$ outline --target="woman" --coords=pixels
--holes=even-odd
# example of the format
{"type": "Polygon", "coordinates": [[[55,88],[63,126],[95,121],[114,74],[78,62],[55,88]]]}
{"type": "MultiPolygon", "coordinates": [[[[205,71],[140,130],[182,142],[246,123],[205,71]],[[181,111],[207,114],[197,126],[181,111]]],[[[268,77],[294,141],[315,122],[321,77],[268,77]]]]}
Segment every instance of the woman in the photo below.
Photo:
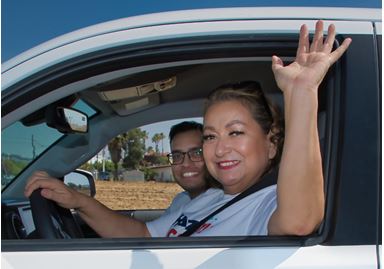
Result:
{"type": "Polygon", "coordinates": [[[256,83],[248,82],[223,86],[216,90],[209,98],[204,117],[203,152],[206,165],[211,175],[223,185],[223,191],[210,189],[182,208],[173,222],[167,222],[163,219],[146,224],[152,236],[177,236],[187,235],[201,236],[230,235],[308,235],[317,229],[323,218],[324,212],[324,199],[322,165],[317,127],[318,89],[321,82],[329,68],[344,52],[352,40],[347,38],[338,49],[331,53],[335,35],[335,27],[331,24],[328,29],[328,37],[323,41],[323,22],[319,21],[316,25],[315,37],[309,46],[308,29],[304,24],[301,28],[299,44],[295,61],[288,66],[284,66],[280,58],[272,56],[272,68],[276,81],[284,96],[285,116],[285,144],[281,152],[282,132],[274,109],[270,106],[256,83]],[[281,159],[277,185],[264,188],[247,196],[209,218],[199,226],[195,224],[205,217],[262,180],[262,176],[274,165],[278,162],[281,154],[281,159]]]}
{"type": "MultiPolygon", "coordinates": [[[[80,202],[77,208],[84,220],[93,228],[105,237],[150,236],[177,236],[189,234],[193,236],[238,235],[306,235],[312,233],[322,221],[324,210],[323,178],[317,130],[317,92],[319,85],[330,67],[343,54],[352,40],[346,38],[339,48],[332,52],[335,35],[334,25],[328,27],[328,37],[323,41],[323,22],[319,21],[316,25],[315,36],[310,46],[308,30],[305,25],[301,26],[299,44],[295,62],[284,67],[281,58],[272,56],[272,68],[276,81],[284,96],[285,126],[284,148],[281,152],[281,130],[274,116],[274,110],[270,108],[260,89],[255,89],[239,83],[237,90],[221,88],[210,96],[204,117],[204,135],[203,152],[208,171],[223,185],[223,190],[211,188],[165,217],[145,224],[122,216],[115,219],[113,225],[100,225],[101,220],[110,220],[116,213],[103,209],[100,204],[80,202]],[[201,225],[195,225],[201,220],[259,182],[264,174],[278,161],[281,153],[281,157],[277,186],[269,186],[249,195],[209,218],[201,225]],[[236,97],[227,92],[246,93],[256,104],[243,97],[236,97]],[[255,93],[259,97],[252,97],[255,93]]],[[[29,196],[36,188],[43,188],[42,195],[68,208],[73,196],[55,181],[34,175],[26,187],[25,195],[29,196]]]]}

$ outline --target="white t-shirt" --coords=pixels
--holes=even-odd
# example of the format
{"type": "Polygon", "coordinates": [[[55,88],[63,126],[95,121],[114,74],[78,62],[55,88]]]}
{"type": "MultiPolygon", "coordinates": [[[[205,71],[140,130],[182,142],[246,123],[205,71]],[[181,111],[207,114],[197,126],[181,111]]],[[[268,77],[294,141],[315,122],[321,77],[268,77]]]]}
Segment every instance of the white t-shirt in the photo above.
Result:
{"type": "Polygon", "coordinates": [[[176,195],[172,201],[170,206],[165,210],[161,217],[163,217],[176,211],[180,209],[180,207],[186,204],[191,201],[191,199],[189,195],[186,191],[182,191],[176,195]]]}
{"type": "MultiPolygon", "coordinates": [[[[268,235],[268,222],[277,205],[276,198],[276,185],[273,185],[256,192],[238,201],[211,218],[205,223],[194,233],[190,236],[215,236],[268,235]]],[[[201,220],[222,206],[237,195],[227,195],[220,189],[211,188],[188,202],[174,208],[166,214],[155,220],[146,223],[148,229],[152,237],[176,237],[186,231],[190,225],[201,220]]]]}

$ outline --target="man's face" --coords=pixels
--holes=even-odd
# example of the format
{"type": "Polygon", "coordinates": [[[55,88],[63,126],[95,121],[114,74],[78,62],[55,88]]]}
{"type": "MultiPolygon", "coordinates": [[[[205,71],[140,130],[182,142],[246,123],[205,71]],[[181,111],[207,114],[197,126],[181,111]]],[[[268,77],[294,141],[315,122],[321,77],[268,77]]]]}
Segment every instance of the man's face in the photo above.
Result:
{"type": "MultiPolygon", "coordinates": [[[[205,171],[205,166],[203,158],[201,158],[201,161],[192,161],[188,154],[184,154],[184,160],[180,164],[176,164],[172,165],[172,169],[173,175],[178,184],[185,190],[187,191],[192,198],[195,197],[201,193],[206,190],[205,171]]],[[[171,149],[172,153],[179,152],[188,152],[192,150],[202,148],[202,133],[197,130],[185,131],[187,132],[178,133],[173,139],[171,143],[171,149]]]]}

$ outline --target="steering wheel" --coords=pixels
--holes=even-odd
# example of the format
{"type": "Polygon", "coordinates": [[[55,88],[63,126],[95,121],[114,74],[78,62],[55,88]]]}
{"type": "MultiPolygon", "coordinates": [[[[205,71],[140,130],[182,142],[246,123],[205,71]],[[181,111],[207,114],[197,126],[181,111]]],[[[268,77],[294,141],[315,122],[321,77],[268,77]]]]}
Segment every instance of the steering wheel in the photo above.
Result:
{"type": "Polygon", "coordinates": [[[48,239],[59,239],[80,238],[84,237],[81,230],[78,225],[69,209],[66,209],[59,206],[56,203],[41,196],[41,189],[37,189],[30,195],[30,202],[34,224],[35,224],[37,235],[38,233],[39,238],[48,239]]]}

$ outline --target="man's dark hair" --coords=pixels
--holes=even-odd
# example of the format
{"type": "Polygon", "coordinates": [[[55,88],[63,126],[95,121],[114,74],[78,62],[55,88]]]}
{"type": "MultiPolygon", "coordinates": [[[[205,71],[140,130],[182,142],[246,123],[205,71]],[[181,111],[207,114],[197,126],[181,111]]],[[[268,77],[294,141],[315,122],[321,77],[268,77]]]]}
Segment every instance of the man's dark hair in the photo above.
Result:
{"type": "Polygon", "coordinates": [[[200,123],[193,121],[184,121],[182,122],[177,124],[171,127],[169,134],[169,139],[171,143],[172,141],[177,134],[182,133],[189,131],[196,130],[202,132],[203,132],[203,125],[200,123]]]}

